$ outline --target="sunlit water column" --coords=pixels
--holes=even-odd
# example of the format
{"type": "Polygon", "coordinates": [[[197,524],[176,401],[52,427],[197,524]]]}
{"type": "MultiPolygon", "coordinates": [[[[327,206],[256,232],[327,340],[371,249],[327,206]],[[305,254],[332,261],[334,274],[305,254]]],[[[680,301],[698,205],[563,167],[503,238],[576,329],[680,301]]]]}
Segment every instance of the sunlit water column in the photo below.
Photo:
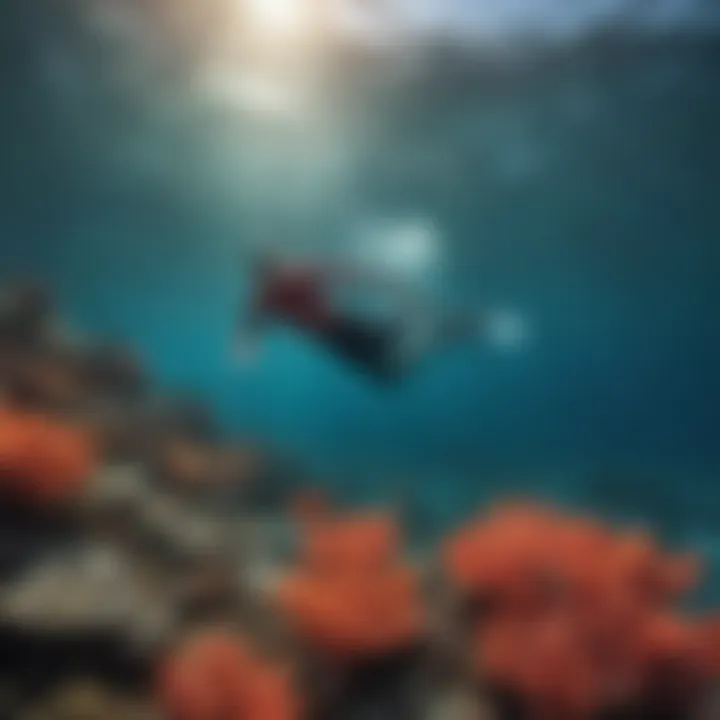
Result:
{"type": "Polygon", "coordinates": [[[363,142],[363,120],[345,103],[333,79],[335,56],[338,39],[329,6],[312,0],[233,0],[235,11],[227,14],[228,21],[218,29],[218,40],[195,70],[194,83],[199,102],[205,104],[211,118],[205,138],[207,153],[206,176],[210,192],[219,208],[248,227],[247,242],[311,246],[323,242],[322,233],[337,233],[351,204],[353,170],[363,142]]]}

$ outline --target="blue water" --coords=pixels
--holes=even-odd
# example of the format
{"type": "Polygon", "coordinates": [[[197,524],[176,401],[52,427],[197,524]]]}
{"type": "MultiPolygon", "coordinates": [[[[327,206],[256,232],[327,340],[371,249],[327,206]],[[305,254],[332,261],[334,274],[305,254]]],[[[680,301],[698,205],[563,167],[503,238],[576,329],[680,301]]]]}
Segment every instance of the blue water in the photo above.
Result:
{"type": "Polygon", "coordinates": [[[390,500],[408,502],[419,525],[429,534],[463,518],[480,502],[504,493],[529,492],[624,519],[649,522],[671,538],[720,555],[717,532],[720,503],[720,339],[720,45],[685,39],[581,48],[523,68],[491,70],[443,61],[433,74],[377,98],[363,152],[346,168],[343,201],[315,199],[301,212],[254,203],[245,178],[237,184],[237,206],[212,203],[213,189],[193,163],[193,139],[208,133],[207,116],[178,121],[179,110],[161,114],[153,135],[142,129],[159,100],[130,103],[95,67],[77,99],[76,68],[65,55],[39,61],[30,44],[9,43],[13,62],[3,66],[1,112],[4,159],[0,168],[0,246],[3,276],[29,271],[50,280],[71,316],[88,332],[123,338],[140,350],[164,387],[197,391],[214,406],[228,430],[290,453],[342,497],[357,501],[390,500]],[[283,234],[340,243],[359,207],[376,212],[430,216],[442,233],[445,264],[433,281],[441,298],[466,309],[505,304],[523,313],[533,329],[533,342],[512,355],[477,346],[448,352],[396,389],[379,389],[305,340],[282,331],[271,336],[259,366],[239,370],[231,355],[232,324],[243,278],[238,249],[267,212],[285,222],[283,234]],[[152,155],[145,173],[103,158],[119,145],[137,159],[152,155]]]}

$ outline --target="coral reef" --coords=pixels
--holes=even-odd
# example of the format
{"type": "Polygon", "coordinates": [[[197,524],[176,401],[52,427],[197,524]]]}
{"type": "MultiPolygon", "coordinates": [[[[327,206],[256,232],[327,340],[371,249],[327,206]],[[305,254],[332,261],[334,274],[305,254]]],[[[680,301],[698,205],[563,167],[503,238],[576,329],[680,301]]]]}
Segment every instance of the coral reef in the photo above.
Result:
{"type": "Polygon", "coordinates": [[[479,678],[516,696],[528,718],[593,718],[606,711],[660,706],[682,718],[690,704],[720,677],[718,627],[716,619],[685,616],[679,608],[680,599],[699,582],[700,568],[696,557],[668,555],[657,547],[652,536],[641,532],[617,532],[596,522],[529,505],[508,505],[499,507],[449,540],[444,550],[444,562],[450,579],[469,605],[475,645],[474,663],[479,678]]]}
{"type": "Polygon", "coordinates": [[[217,717],[240,718],[263,718],[267,720],[296,720],[301,717],[300,702],[291,677],[285,669],[259,657],[238,637],[227,631],[206,631],[201,635],[189,638],[174,648],[160,671],[159,692],[164,709],[170,717],[180,720],[203,720],[217,717]]]}
{"type": "Polygon", "coordinates": [[[91,437],[84,431],[41,415],[0,407],[0,491],[10,499],[29,504],[51,505],[75,500],[83,491],[88,481],[96,470],[97,460],[91,437]]]}
{"type": "Polygon", "coordinates": [[[514,718],[522,720],[593,720],[597,718],[716,718],[716,684],[720,677],[720,619],[684,612],[682,602],[702,577],[697,557],[667,554],[649,533],[617,530],[599,521],[532,504],[515,503],[498,506],[448,539],[438,554],[416,561],[404,546],[403,529],[393,512],[339,510],[273,453],[222,437],[207,410],[195,402],[156,393],[142,361],[124,346],[71,343],[47,293],[32,283],[11,288],[0,325],[0,717],[21,720],[140,720],[163,717],[179,720],[367,720],[371,718],[467,720],[514,718]]]}
{"type": "Polygon", "coordinates": [[[424,633],[425,614],[417,574],[405,564],[400,551],[399,532],[395,522],[390,517],[342,517],[325,517],[311,522],[305,530],[304,552],[299,569],[286,578],[279,590],[279,603],[298,633],[314,646],[336,658],[347,662],[392,652],[414,644],[424,633]]]}

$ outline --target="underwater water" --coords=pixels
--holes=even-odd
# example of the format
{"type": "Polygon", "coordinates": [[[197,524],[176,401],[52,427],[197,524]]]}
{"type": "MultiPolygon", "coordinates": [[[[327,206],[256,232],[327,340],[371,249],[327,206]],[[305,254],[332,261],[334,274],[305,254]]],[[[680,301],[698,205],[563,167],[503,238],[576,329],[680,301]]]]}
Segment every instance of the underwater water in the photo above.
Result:
{"type": "Polygon", "coordinates": [[[649,523],[676,540],[720,557],[719,327],[720,295],[720,44],[713,39],[603,40],[523,64],[437,56],[431,71],[372,83],[350,76],[316,116],[288,121],[270,96],[270,120],[191,94],[171,71],[148,76],[135,66],[118,73],[111,58],[68,52],[74,29],[58,32],[58,17],[38,31],[30,2],[6,33],[8,60],[2,67],[0,198],[0,266],[4,277],[31,273],[48,280],[80,327],[100,336],[119,337],[139,349],[164,386],[199,394],[216,409],[228,430],[290,454],[338,496],[356,502],[401,502],[426,536],[460,521],[480,503],[498,495],[528,493],[626,520],[649,523]],[[530,340],[511,353],[478,344],[445,352],[398,387],[384,390],[290,332],[273,333],[257,366],[240,369],[232,356],[232,328],[244,284],[242,247],[259,239],[351,257],[361,223],[385,218],[431,226],[438,255],[411,277],[441,304],[479,313],[487,306],[513,308],[528,322],[530,340]]]}

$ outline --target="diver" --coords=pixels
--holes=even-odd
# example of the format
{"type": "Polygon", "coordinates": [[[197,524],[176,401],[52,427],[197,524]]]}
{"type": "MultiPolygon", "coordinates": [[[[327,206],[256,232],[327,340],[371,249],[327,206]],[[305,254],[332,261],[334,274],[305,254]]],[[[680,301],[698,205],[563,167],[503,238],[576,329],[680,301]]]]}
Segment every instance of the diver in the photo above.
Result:
{"type": "Polygon", "coordinates": [[[355,310],[347,310],[337,301],[335,292],[353,287],[366,291],[379,289],[378,278],[351,269],[332,267],[319,262],[308,266],[289,262],[269,251],[260,251],[250,259],[252,294],[249,311],[243,305],[238,323],[238,351],[245,362],[255,358],[261,333],[271,323],[283,324],[314,339],[335,356],[353,365],[363,373],[383,383],[391,384],[402,380],[428,358],[456,344],[489,337],[493,328],[492,316],[472,317],[457,316],[436,318],[417,302],[406,304],[406,312],[399,312],[397,319],[376,318],[355,310]]]}

